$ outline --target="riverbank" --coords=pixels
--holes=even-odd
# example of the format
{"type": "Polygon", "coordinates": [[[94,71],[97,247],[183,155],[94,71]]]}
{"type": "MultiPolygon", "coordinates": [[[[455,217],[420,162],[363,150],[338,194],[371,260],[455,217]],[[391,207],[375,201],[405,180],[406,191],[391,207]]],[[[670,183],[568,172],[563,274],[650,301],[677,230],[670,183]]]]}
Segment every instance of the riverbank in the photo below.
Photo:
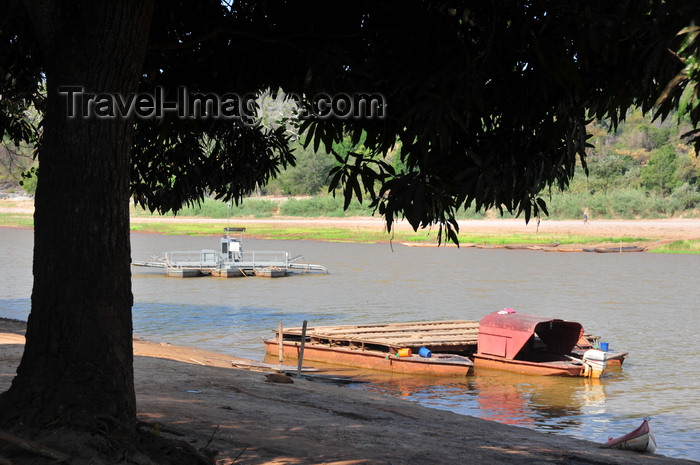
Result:
{"type": "MultiPolygon", "coordinates": [[[[652,250],[657,250],[670,244],[684,242],[689,246],[687,251],[700,252],[700,219],[635,220],[603,220],[586,222],[569,220],[542,220],[538,225],[535,220],[528,223],[521,219],[499,219],[459,220],[460,246],[485,245],[545,244],[559,243],[563,249],[635,245],[652,250]]],[[[219,234],[224,226],[230,224],[247,228],[246,236],[264,239],[291,240],[296,239],[325,240],[343,242],[384,242],[405,243],[409,245],[437,245],[437,227],[414,232],[406,220],[394,222],[392,234],[387,234],[384,219],[376,217],[326,218],[295,218],[291,217],[262,219],[242,218],[223,220],[202,218],[162,217],[132,217],[132,231],[168,234],[219,234]]]]}
{"type": "MultiPolygon", "coordinates": [[[[533,220],[527,223],[522,219],[499,219],[459,220],[460,242],[463,246],[473,244],[497,245],[514,244],[546,244],[559,243],[562,249],[567,250],[585,247],[640,246],[652,251],[700,253],[700,217],[650,220],[590,220],[585,223],[581,220],[533,220]]],[[[299,239],[345,242],[387,242],[429,245],[437,245],[438,227],[414,232],[406,220],[394,222],[392,234],[387,234],[385,221],[380,217],[310,218],[289,217],[220,219],[195,217],[145,215],[131,217],[131,227],[133,232],[194,235],[220,234],[225,226],[247,227],[246,236],[264,239],[292,240],[299,239]]],[[[32,227],[33,204],[32,200],[14,201],[0,199],[0,226],[32,227]]]]}
{"type": "MultiPolygon", "coordinates": [[[[427,408],[404,400],[320,382],[295,379],[293,383],[280,384],[267,381],[266,373],[235,369],[231,365],[232,357],[190,348],[137,340],[134,344],[135,362],[135,380],[139,417],[144,422],[160,424],[161,435],[172,435],[171,430],[183,435],[176,438],[189,442],[195,447],[218,451],[217,464],[326,464],[330,465],[459,463],[472,464],[496,463],[509,465],[558,464],[681,465],[695,462],[627,451],[602,449],[599,444],[427,408]]],[[[8,388],[23,351],[25,322],[0,318],[0,392],[8,388]]]]}

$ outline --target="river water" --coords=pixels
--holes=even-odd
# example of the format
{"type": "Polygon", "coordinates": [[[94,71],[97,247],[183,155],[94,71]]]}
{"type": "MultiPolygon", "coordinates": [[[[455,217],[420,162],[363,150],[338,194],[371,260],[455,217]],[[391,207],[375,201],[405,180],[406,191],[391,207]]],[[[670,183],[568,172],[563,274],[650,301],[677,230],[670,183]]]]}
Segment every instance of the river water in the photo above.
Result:
{"type": "MultiPolygon", "coordinates": [[[[298,275],[277,279],[251,278],[166,278],[159,269],[133,268],[134,330],[139,337],[158,342],[186,345],[257,360],[264,360],[263,338],[271,337],[280,320],[285,326],[340,324],[354,324],[451,319],[477,320],[486,314],[509,306],[520,312],[581,322],[587,332],[602,336],[612,349],[631,352],[622,369],[612,371],[599,380],[552,378],[510,374],[486,369],[460,380],[385,376],[372,377],[373,383],[349,386],[392,394],[434,408],[600,442],[634,429],[648,416],[657,439],[659,454],[700,461],[700,256],[639,253],[618,254],[566,253],[500,249],[408,247],[397,244],[358,244],[244,239],[244,250],[284,250],[329,268],[328,275],[298,275]]],[[[30,306],[33,231],[0,227],[0,317],[26,319],[30,306]]],[[[132,235],[132,258],[141,261],[163,251],[217,249],[219,238],[137,234],[132,235]]]]}

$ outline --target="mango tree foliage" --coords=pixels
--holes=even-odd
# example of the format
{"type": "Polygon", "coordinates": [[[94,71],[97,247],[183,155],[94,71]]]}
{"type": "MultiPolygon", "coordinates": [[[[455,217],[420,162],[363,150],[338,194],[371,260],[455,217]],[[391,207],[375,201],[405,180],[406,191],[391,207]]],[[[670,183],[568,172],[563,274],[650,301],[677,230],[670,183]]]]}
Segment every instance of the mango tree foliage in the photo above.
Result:
{"type": "MultiPolygon", "coordinates": [[[[396,219],[404,217],[416,228],[440,223],[449,239],[456,240],[455,211],[464,208],[495,208],[531,217],[547,210],[539,193],[548,187],[565,188],[572,178],[577,159],[584,163],[589,136],[585,127],[592,117],[608,118],[614,128],[633,104],[650,113],[663,89],[684,67],[677,53],[684,41],[678,34],[699,14],[695,2],[577,1],[546,2],[516,1],[434,3],[430,2],[354,2],[331,11],[280,1],[261,4],[233,4],[230,9],[216,2],[161,4],[156,16],[173,18],[154,24],[143,86],[182,86],[215,92],[255,92],[263,86],[310,98],[318,94],[377,92],[386,98],[385,118],[307,118],[302,126],[308,145],[330,149],[348,133],[355,143],[365,136],[366,153],[353,152],[340,158],[341,166],[331,173],[331,189],[342,186],[348,203],[352,196],[368,200],[385,217],[389,230],[396,219]],[[402,171],[397,173],[384,158],[399,140],[402,171]]],[[[168,121],[146,126],[138,134],[166,134],[162,140],[137,140],[132,189],[141,203],[162,210],[177,209],[180,203],[200,199],[208,191],[216,191],[224,200],[234,199],[295,161],[285,147],[285,134],[271,134],[263,138],[250,128],[212,121],[168,121]],[[205,154],[195,141],[202,132],[222,143],[212,154],[205,154]],[[252,176],[240,176],[241,166],[252,176]]],[[[669,93],[664,109],[684,101],[675,89],[669,93]]]]}
{"type": "MultiPolygon", "coordinates": [[[[179,88],[208,93],[252,95],[264,89],[279,89],[301,96],[378,93],[386,97],[385,118],[306,118],[304,128],[308,143],[331,150],[347,133],[357,142],[366,133],[365,145],[370,154],[343,156],[342,165],[331,178],[349,196],[363,196],[385,217],[390,230],[394,220],[405,216],[415,228],[436,224],[444,225],[450,239],[456,240],[454,214],[459,208],[494,208],[522,214],[528,219],[547,207],[538,194],[547,187],[564,188],[572,178],[577,158],[585,165],[589,117],[609,118],[613,129],[633,103],[649,113],[668,84],[660,106],[662,116],[679,104],[697,124],[697,28],[691,22],[699,16],[695,2],[628,1],[492,2],[355,2],[329,9],[314,1],[302,5],[286,1],[226,3],[212,0],[203,2],[157,2],[139,91],[162,89],[172,98],[179,88]],[[405,169],[398,173],[383,159],[399,140],[400,162],[405,169]]],[[[289,132],[260,132],[257,126],[208,118],[168,118],[138,121],[132,160],[132,193],[137,202],[153,210],[168,211],[202,199],[209,191],[234,202],[296,162],[288,147],[289,132]]],[[[35,80],[40,66],[27,33],[11,43],[10,50],[22,45],[31,72],[21,77],[35,80]]],[[[15,28],[27,26],[8,18],[4,23],[15,28]]],[[[20,135],[17,125],[2,125],[20,135]]]]}

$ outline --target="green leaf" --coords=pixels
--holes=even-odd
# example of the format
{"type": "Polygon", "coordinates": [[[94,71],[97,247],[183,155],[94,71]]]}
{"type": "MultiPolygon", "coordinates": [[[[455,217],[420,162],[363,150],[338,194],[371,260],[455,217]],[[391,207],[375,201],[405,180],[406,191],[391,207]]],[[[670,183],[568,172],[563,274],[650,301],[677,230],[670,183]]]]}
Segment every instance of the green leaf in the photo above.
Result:
{"type": "Polygon", "coordinates": [[[678,118],[681,119],[683,115],[685,115],[689,105],[693,99],[694,94],[696,89],[696,84],[691,82],[687,82],[685,88],[682,93],[678,103],[678,118]]]}

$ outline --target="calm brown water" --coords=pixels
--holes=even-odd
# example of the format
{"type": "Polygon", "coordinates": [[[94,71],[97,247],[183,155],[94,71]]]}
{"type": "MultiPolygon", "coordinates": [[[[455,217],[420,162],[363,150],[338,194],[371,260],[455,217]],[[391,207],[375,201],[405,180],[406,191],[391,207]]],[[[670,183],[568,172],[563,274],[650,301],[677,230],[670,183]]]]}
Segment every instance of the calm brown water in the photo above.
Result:
{"type": "MultiPolygon", "coordinates": [[[[299,326],[304,319],[311,325],[375,323],[435,319],[480,319],[484,314],[509,306],[521,312],[579,321],[588,331],[602,336],[612,349],[625,349],[631,353],[623,368],[597,380],[546,378],[485,371],[462,380],[380,376],[370,384],[350,387],[386,392],[430,407],[601,442],[632,430],[648,415],[662,455],[700,460],[700,338],[700,256],[638,254],[548,253],[535,251],[440,248],[415,248],[385,244],[372,245],[245,239],[245,250],[284,250],[329,268],[330,274],[270,279],[167,278],[155,270],[133,268],[134,330],[140,336],[154,341],[188,345],[258,360],[265,356],[261,338],[270,336],[280,320],[287,326],[299,326]]],[[[31,286],[32,231],[0,228],[0,317],[27,319],[31,286]]],[[[135,234],[132,239],[133,260],[146,260],[151,254],[172,250],[217,249],[218,238],[135,234]]]]}

